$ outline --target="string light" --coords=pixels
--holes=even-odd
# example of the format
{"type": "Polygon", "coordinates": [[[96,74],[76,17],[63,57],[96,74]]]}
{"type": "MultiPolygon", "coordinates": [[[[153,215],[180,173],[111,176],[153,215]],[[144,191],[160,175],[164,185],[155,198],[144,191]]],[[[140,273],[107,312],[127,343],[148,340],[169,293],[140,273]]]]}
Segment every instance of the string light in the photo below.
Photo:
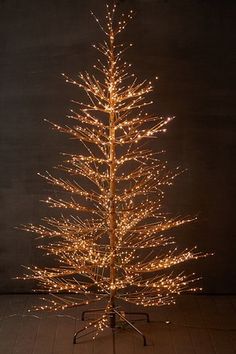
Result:
{"type": "Polygon", "coordinates": [[[148,306],[168,305],[175,302],[175,296],[186,290],[196,292],[199,288],[191,285],[198,279],[194,275],[174,274],[173,267],[183,262],[207,256],[193,249],[178,251],[173,236],[167,235],[169,230],[192,221],[193,218],[169,217],[162,210],[165,187],[173,184],[173,179],[183,171],[178,167],[173,171],[168,169],[166,162],[161,160],[156,152],[143,147],[140,143],[148,139],[157,138],[158,134],[166,131],[166,126],[174,117],[162,118],[144,111],[152,102],[145,97],[154,89],[151,81],[145,80],[139,83],[134,74],[129,72],[130,65],[123,58],[123,53],[129,46],[119,43],[117,38],[133,15],[132,10],[126,17],[123,13],[118,22],[114,19],[116,6],[112,7],[107,6],[106,24],[102,24],[92,12],[96,21],[106,37],[104,43],[92,46],[103,56],[94,67],[98,72],[98,77],[90,73],[79,74],[77,81],[62,73],[67,82],[77,86],[87,94],[88,102],[73,101],[78,109],[71,110],[68,118],[75,124],[62,126],[51,122],[52,127],[58,131],[66,134],[82,143],[88,153],[80,154],[63,154],[66,159],[58,168],[66,173],[70,177],[58,178],[47,172],[42,176],[49,183],[63,191],[65,198],[49,198],[45,201],[49,207],[67,211],[66,216],[44,218],[41,225],[36,226],[31,224],[23,226],[24,230],[35,233],[41,238],[49,238],[52,242],[39,246],[47,255],[56,257],[60,266],[51,268],[27,267],[27,273],[23,278],[38,280],[38,291],[47,291],[52,295],[51,299],[45,298],[46,304],[35,308],[35,310],[58,310],[88,304],[107,298],[106,309],[100,320],[95,322],[96,334],[109,325],[107,314],[114,305],[116,298],[139,305],[148,306]]]}

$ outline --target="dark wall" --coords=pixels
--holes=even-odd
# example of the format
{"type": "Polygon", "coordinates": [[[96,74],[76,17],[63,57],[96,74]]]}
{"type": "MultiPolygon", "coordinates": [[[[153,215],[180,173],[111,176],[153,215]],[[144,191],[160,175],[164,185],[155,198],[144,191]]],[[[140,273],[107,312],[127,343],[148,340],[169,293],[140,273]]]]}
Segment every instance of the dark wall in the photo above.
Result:
{"type": "MultiPolygon", "coordinates": [[[[198,244],[200,249],[215,252],[215,256],[184,266],[188,271],[193,269],[203,277],[202,285],[205,293],[231,293],[236,291],[234,272],[235,260],[235,222],[234,197],[235,173],[234,163],[235,151],[235,27],[235,1],[165,0],[124,0],[119,3],[122,10],[134,9],[136,13],[135,19],[123,37],[125,41],[134,43],[134,48],[128,52],[128,58],[133,64],[140,79],[159,76],[156,86],[154,110],[158,113],[176,115],[176,119],[171,124],[166,135],[155,141],[154,149],[167,149],[167,158],[171,165],[180,164],[189,171],[178,179],[166,202],[169,209],[178,214],[198,214],[198,221],[177,231],[179,247],[198,244]]],[[[20,266],[37,263],[40,257],[35,248],[36,242],[32,236],[15,229],[18,225],[30,222],[36,223],[47,212],[39,202],[52,190],[37,176],[37,172],[49,170],[60,161],[59,152],[72,150],[72,145],[66,138],[51,131],[43,121],[45,117],[61,123],[70,106],[69,99],[80,97],[80,91],[65,84],[60,74],[64,72],[73,75],[80,71],[89,70],[96,59],[96,53],[89,45],[103,38],[89,13],[91,9],[102,15],[105,1],[85,0],[0,0],[1,52],[0,59],[1,81],[1,99],[0,103],[1,117],[1,191],[0,292],[30,291],[32,284],[11,279],[21,273],[20,266]]]]}

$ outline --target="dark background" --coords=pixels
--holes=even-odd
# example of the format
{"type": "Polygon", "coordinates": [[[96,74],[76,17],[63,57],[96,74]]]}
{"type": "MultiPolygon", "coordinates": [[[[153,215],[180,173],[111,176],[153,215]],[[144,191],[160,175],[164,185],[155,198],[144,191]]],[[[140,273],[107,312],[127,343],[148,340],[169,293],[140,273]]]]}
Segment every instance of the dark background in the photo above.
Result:
{"type": "MultiPolygon", "coordinates": [[[[177,239],[180,248],[197,244],[200,250],[215,252],[215,256],[184,265],[185,271],[194,271],[203,277],[202,283],[204,293],[234,293],[236,289],[234,269],[235,265],[235,199],[234,195],[235,175],[234,161],[235,153],[235,39],[235,1],[165,0],[124,0],[120,2],[120,10],[134,9],[136,15],[123,36],[123,41],[135,43],[127,55],[140,79],[160,77],[156,83],[154,111],[163,114],[175,115],[176,119],[170,124],[167,134],[154,141],[153,149],[167,149],[167,158],[171,166],[178,164],[189,170],[177,180],[175,186],[167,196],[166,206],[176,214],[198,215],[198,221],[176,231],[177,239]]],[[[102,36],[90,14],[91,9],[100,16],[104,13],[105,1],[85,0],[0,0],[0,42],[1,98],[0,105],[1,127],[1,166],[0,283],[0,292],[18,292],[31,291],[32,283],[11,279],[21,273],[21,265],[35,264],[41,259],[35,247],[37,243],[30,234],[14,229],[18,225],[30,222],[36,223],[48,212],[40,202],[52,189],[36,174],[50,169],[60,161],[59,152],[72,150],[72,146],[65,136],[57,135],[42,121],[45,117],[56,122],[62,122],[70,106],[70,99],[80,97],[80,91],[66,84],[60,74],[64,72],[73,75],[81,71],[88,70],[96,60],[97,53],[91,48],[91,44],[100,40],[102,36]]]]}

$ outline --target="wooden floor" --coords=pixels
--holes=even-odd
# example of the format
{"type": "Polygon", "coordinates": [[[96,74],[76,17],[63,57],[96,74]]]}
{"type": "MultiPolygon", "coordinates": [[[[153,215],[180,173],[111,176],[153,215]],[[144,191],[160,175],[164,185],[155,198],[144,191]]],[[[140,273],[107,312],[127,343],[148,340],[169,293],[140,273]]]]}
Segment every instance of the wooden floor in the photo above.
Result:
{"type": "MultiPolygon", "coordinates": [[[[139,320],[134,324],[147,335],[148,346],[144,347],[140,337],[130,329],[120,329],[116,335],[116,354],[220,354],[231,354],[236,353],[236,296],[193,296],[187,295],[179,298],[177,305],[149,310],[151,322],[147,323],[139,320]],[[171,324],[162,323],[161,320],[171,320],[171,324]]],[[[80,318],[82,309],[76,309],[59,314],[36,313],[37,317],[28,313],[27,309],[39,301],[39,295],[0,295],[0,354],[109,354],[113,354],[111,330],[107,330],[94,340],[90,336],[86,337],[80,343],[73,345],[72,340],[74,331],[84,325],[80,318]]],[[[130,311],[135,308],[126,308],[130,311]]]]}

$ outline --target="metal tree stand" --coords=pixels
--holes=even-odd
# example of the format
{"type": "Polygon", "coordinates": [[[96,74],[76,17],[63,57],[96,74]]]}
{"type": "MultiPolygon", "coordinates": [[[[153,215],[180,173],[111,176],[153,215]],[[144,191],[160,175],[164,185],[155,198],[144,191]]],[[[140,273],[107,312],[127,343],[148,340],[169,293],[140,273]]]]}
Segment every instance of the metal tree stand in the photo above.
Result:
{"type": "MultiPolygon", "coordinates": [[[[117,328],[119,328],[119,322],[117,321],[117,317],[119,318],[130,327],[140,336],[142,337],[143,341],[143,345],[146,346],[147,344],[146,336],[132,323],[124,316],[129,315],[139,315],[144,317],[149,324],[150,321],[149,314],[145,312],[123,312],[118,311],[115,307],[112,307],[110,311],[106,313],[102,316],[94,320],[93,320],[87,325],[75,332],[73,339],[73,343],[75,344],[79,341],[76,340],[79,339],[94,332],[96,324],[98,324],[106,315],[109,319],[109,328],[111,328],[114,336],[115,330],[117,328]],[[90,328],[92,328],[92,330],[88,332],[86,331],[90,328]],[[83,333],[83,332],[87,332],[88,333],[83,333]]],[[[81,320],[84,321],[85,319],[86,314],[91,313],[104,312],[105,308],[101,308],[99,309],[94,309],[83,311],[81,316],[81,320]]],[[[167,320],[166,323],[168,322],[167,320]]]]}

